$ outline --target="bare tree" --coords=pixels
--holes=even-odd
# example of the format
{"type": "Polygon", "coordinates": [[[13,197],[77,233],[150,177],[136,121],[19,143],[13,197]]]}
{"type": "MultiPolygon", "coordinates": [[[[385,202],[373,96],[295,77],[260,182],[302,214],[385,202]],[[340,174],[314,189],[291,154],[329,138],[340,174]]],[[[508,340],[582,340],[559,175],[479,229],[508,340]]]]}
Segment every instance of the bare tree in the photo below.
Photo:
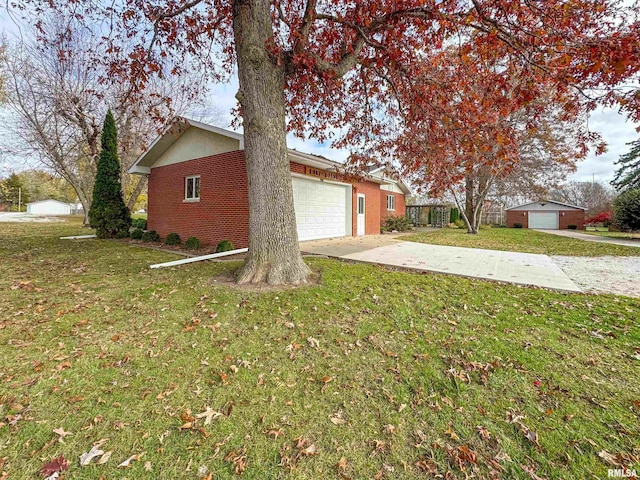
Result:
{"type": "Polygon", "coordinates": [[[610,211],[616,196],[614,191],[610,186],[601,181],[587,182],[570,181],[550,191],[549,194],[550,198],[570,204],[586,208],[586,216],[590,217],[603,212],[610,211]]]}
{"type": "Polygon", "coordinates": [[[100,47],[98,36],[87,30],[76,28],[72,20],[46,22],[40,27],[47,35],[47,42],[36,40],[38,32],[32,31],[31,40],[17,42],[9,47],[3,64],[7,79],[7,104],[15,112],[17,120],[9,127],[21,141],[19,153],[36,158],[43,166],[59,175],[72,185],[85,211],[85,225],[87,224],[100,145],[101,120],[109,106],[113,109],[120,135],[119,150],[122,166],[122,184],[127,206],[131,209],[146,184],[146,178],[129,176],[127,170],[158,131],[159,125],[153,119],[165,119],[177,111],[183,110],[187,103],[177,82],[186,82],[190,79],[155,79],[143,95],[131,97],[125,85],[108,81],[105,70],[94,62],[95,50],[100,47]],[[174,103],[169,107],[165,101],[169,91],[173,93],[174,103]]]}

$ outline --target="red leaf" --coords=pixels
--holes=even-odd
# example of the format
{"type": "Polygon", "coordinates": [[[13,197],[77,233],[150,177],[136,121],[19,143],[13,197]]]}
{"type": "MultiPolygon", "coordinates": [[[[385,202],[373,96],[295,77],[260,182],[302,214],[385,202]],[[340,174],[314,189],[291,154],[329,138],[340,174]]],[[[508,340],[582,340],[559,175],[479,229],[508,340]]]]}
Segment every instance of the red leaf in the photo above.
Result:
{"type": "Polygon", "coordinates": [[[44,464],[41,468],[41,474],[45,477],[49,477],[55,473],[64,471],[69,469],[69,464],[62,454],[60,457],[52,459],[51,461],[44,464]]]}

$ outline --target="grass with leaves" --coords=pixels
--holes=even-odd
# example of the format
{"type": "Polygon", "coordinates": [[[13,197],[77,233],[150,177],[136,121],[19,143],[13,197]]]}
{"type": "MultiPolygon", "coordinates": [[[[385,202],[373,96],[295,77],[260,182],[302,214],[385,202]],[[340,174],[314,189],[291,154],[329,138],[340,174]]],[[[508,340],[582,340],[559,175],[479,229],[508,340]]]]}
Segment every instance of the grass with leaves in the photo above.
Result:
{"type": "Polygon", "coordinates": [[[609,255],[618,256],[640,256],[640,251],[635,247],[631,247],[585,241],[527,229],[501,228],[482,228],[477,235],[466,234],[466,229],[456,229],[446,228],[434,231],[422,232],[402,237],[402,240],[439,245],[486,249],[517,252],[553,255],[580,256],[592,257],[609,255]]]}
{"type": "Polygon", "coordinates": [[[601,230],[588,230],[584,232],[593,235],[601,236],[605,237],[625,239],[640,239],[640,232],[612,232],[601,230]]]}
{"type": "Polygon", "coordinates": [[[33,479],[68,463],[67,479],[125,478],[154,479],[243,478],[251,479],[384,478],[445,478],[562,479],[604,478],[615,463],[639,470],[640,348],[639,301],[623,297],[566,294],[434,274],[415,274],[325,259],[308,260],[321,277],[320,285],[262,292],[235,289],[214,280],[218,275],[230,273],[239,263],[201,263],[150,271],[149,264],[176,259],[173,255],[113,241],[60,241],[58,236],[84,233],[77,224],[4,224],[0,232],[0,460],[0,478],[33,479]],[[94,445],[103,452],[82,468],[79,458],[94,445]]]}

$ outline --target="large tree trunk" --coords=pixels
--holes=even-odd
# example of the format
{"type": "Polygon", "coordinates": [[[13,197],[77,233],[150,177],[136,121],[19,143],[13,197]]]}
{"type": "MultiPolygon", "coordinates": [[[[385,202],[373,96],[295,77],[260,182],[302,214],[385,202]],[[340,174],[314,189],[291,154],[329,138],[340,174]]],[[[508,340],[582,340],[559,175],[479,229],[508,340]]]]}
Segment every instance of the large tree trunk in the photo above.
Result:
{"type": "MultiPolygon", "coordinates": [[[[137,200],[146,185],[148,180],[146,176],[140,176],[137,181],[136,185],[131,195],[126,201],[126,205],[130,212],[133,212],[134,207],[137,200]]],[[[126,192],[123,191],[123,196],[126,200],[126,192]]],[[[123,181],[123,186],[125,185],[123,181]]]]}
{"type": "Polygon", "coordinates": [[[476,216],[476,207],[474,181],[472,175],[468,174],[465,178],[465,208],[463,214],[463,218],[467,227],[467,234],[477,234],[479,227],[476,216]]]}
{"type": "Polygon", "coordinates": [[[286,142],[284,86],[285,78],[284,68],[267,50],[268,44],[274,42],[269,0],[235,0],[233,4],[234,12],[233,24],[238,66],[239,86],[238,98],[242,109],[249,202],[249,251],[244,264],[238,271],[237,283],[301,284],[305,282],[310,270],[304,262],[299,249],[295,218],[292,185],[286,142]]]}

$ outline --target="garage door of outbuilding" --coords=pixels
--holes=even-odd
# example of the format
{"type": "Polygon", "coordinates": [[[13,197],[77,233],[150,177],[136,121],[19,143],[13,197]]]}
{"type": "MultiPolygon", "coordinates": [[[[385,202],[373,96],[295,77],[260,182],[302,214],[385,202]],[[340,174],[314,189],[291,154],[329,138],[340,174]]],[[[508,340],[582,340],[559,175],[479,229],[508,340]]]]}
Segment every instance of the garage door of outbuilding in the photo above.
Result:
{"type": "Polygon", "coordinates": [[[531,229],[548,229],[557,230],[559,227],[559,217],[558,212],[531,211],[529,212],[528,227],[531,229]]]}
{"type": "Polygon", "coordinates": [[[328,238],[343,237],[351,234],[351,190],[350,186],[341,184],[297,177],[292,177],[294,204],[296,217],[298,237],[300,241],[328,238]]]}

